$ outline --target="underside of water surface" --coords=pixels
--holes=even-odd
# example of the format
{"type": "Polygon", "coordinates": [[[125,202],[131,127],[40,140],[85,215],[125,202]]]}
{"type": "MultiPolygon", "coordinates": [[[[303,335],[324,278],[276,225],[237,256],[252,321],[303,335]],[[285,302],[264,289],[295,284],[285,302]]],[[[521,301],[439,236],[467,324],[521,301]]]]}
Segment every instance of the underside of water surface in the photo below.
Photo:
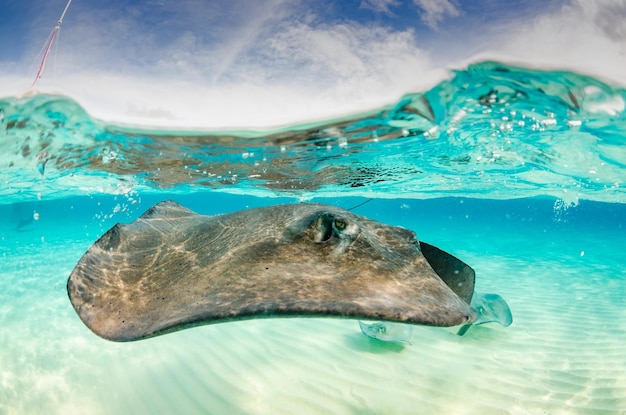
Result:
{"type": "Polygon", "coordinates": [[[0,100],[0,122],[5,132],[0,140],[2,193],[14,200],[32,200],[34,196],[64,197],[80,193],[122,194],[134,190],[146,192],[166,190],[186,192],[205,189],[268,196],[288,195],[300,198],[349,194],[392,198],[397,197],[426,198],[449,196],[462,196],[503,199],[538,196],[560,197],[569,204],[581,199],[624,203],[626,158],[624,144],[626,91],[593,78],[569,72],[550,72],[513,67],[486,61],[452,73],[451,78],[424,92],[409,94],[396,103],[375,111],[341,119],[261,131],[229,131],[215,132],[150,130],[113,125],[91,118],[86,111],[68,97],[44,95],[0,100]]]}
{"type": "Polygon", "coordinates": [[[626,89],[594,78],[570,72],[541,71],[485,61],[456,72],[430,90],[408,94],[393,105],[345,118],[257,131],[174,131],[115,125],[98,120],[69,97],[46,95],[0,99],[0,321],[0,414],[127,414],[172,413],[197,414],[524,414],[626,414],[626,255],[626,89]],[[414,326],[410,341],[386,342],[362,335],[357,321],[337,319],[262,319],[203,326],[132,343],[114,343],[99,338],[80,321],[67,297],[67,278],[85,251],[116,222],[129,223],[157,202],[170,198],[201,214],[210,215],[274,204],[313,201],[342,207],[374,220],[415,230],[418,238],[458,257],[476,270],[476,292],[500,294],[510,306],[514,323],[507,328],[492,323],[473,327],[462,337],[454,329],[414,326]]]}

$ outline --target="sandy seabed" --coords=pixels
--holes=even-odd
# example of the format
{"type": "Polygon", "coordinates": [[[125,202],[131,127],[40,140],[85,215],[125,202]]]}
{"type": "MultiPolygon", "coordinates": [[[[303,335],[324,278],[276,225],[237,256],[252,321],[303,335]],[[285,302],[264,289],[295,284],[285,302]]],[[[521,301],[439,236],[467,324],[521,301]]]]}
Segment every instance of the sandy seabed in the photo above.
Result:
{"type": "Polygon", "coordinates": [[[378,342],[362,335],[355,321],[328,319],[268,319],[205,326],[133,343],[113,343],[98,338],[81,323],[68,301],[64,285],[75,263],[98,235],[86,232],[77,225],[57,225],[18,232],[2,225],[0,281],[0,414],[19,414],[351,414],[613,414],[626,413],[626,263],[623,251],[626,241],[623,230],[595,232],[592,228],[565,232],[547,231],[531,226],[520,226],[513,232],[472,222],[462,226],[426,226],[417,235],[459,256],[477,270],[477,292],[497,292],[509,302],[515,319],[512,327],[477,326],[460,338],[451,329],[415,327],[411,345],[378,342]]]}

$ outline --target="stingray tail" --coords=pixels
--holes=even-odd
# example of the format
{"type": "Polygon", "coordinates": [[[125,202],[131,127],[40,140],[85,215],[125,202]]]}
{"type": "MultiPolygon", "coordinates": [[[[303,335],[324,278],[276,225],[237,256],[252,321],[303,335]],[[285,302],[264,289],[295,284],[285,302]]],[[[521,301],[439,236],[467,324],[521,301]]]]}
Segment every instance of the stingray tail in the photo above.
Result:
{"type": "Polygon", "coordinates": [[[473,324],[469,323],[464,325],[458,330],[457,335],[462,336],[466,333],[473,324]]]}

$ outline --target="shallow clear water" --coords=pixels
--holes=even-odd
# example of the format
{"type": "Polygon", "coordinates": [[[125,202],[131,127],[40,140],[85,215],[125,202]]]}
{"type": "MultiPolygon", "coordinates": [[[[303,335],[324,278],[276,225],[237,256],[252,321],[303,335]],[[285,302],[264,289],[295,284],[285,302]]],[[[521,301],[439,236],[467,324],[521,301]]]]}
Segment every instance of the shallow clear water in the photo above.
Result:
{"type": "Polygon", "coordinates": [[[461,72],[429,91],[408,96],[396,105],[349,119],[263,132],[173,132],[133,130],[101,123],[67,98],[51,96],[0,100],[2,123],[0,235],[0,414],[59,413],[247,413],[262,414],[319,413],[612,414],[626,412],[626,254],[626,204],[624,192],[626,173],[624,90],[577,74],[533,71],[488,63],[461,72]],[[477,272],[477,291],[499,293],[510,303],[515,322],[508,328],[491,325],[473,327],[463,338],[444,328],[414,327],[412,345],[379,342],[362,335],[356,322],[331,319],[267,319],[205,326],[133,343],[113,343],[98,338],[81,323],[67,297],[65,286],[69,274],[86,249],[115,222],[129,222],[159,200],[174,199],[199,213],[212,214],[271,204],[314,200],[349,208],[373,197],[353,212],[383,222],[412,228],[420,239],[445,249],[471,265],[477,272]]]}

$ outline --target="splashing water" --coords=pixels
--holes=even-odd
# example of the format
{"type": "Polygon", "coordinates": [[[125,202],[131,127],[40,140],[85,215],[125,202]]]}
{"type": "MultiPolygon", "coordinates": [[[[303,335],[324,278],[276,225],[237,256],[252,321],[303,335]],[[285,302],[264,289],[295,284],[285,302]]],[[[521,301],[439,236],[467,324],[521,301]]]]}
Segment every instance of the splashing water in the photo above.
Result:
{"type": "Polygon", "coordinates": [[[624,110],[626,91],[588,76],[567,72],[550,72],[511,67],[487,61],[454,73],[453,77],[424,92],[406,95],[397,104],[348,118],[269,131],[193,132],[131,129],[104,123],[90,117],[84,109],[67,97],[43,95],[20,99],[8,98],[0,100],[0,121],[5,132],[0,140],[2,195],[14,199],[29,200],[39,193],[50,199],[72,194],[150,192],[165,188],[178,193],[208,188],[238,193],[297,197],[376,194],[381,197],[431,198],[451,195],[505,199],[548,195],[565,201],[566,206],[577,198],[613,202],[625,202],[626,153],[623,148],[626,119],[624,110]]]}

